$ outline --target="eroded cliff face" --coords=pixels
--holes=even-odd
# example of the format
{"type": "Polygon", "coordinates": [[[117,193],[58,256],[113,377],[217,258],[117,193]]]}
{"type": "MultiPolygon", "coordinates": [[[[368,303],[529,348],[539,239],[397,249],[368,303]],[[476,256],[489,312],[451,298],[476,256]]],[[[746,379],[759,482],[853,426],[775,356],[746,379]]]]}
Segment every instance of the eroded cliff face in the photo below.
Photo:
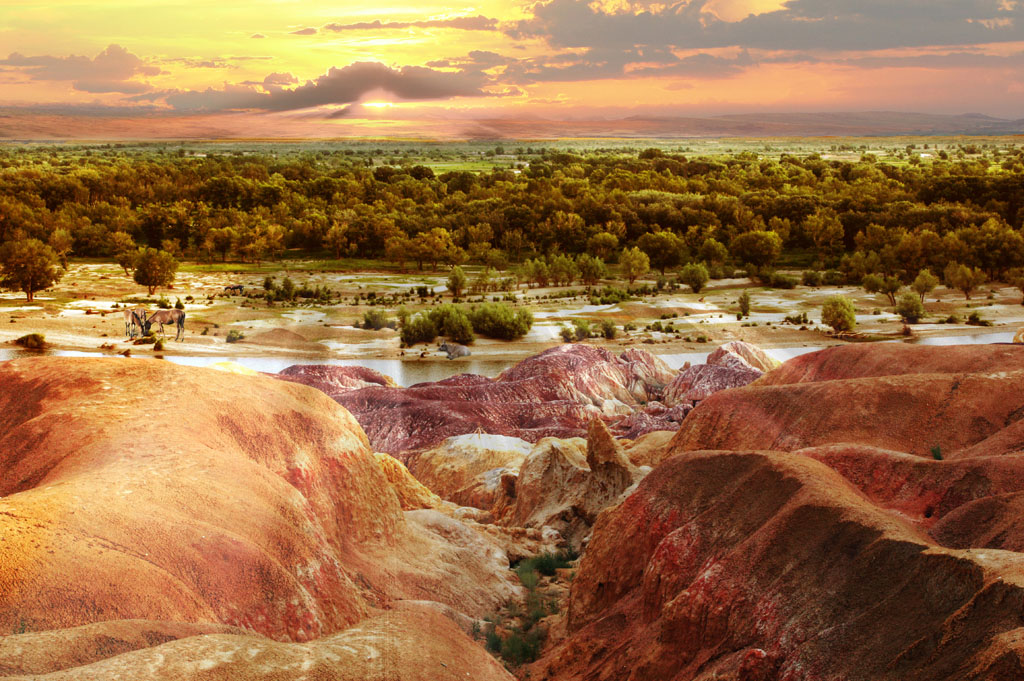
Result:
{"type": "Polygon", "coordinates": [[[895,679],[1024,679],[1024,553],[1024,541],[1016,527],[1024,491],[1024,439],[1017,436],[1024,407],[1024,348],[853,346],[802,356],[749,386],[714,394],[696,407],[666,448],[665,456],[634,492],[599,516],[570,594],[566,637],[531,668],[531,678],[558,679],[895,679]]]}
{"type": "Polygon", "coordinates": [[[324,640],[404,601],[431,601],[480,618],[516,592],[505,555],[497,544],[455,519],[431,510],[405,511],[360,427],[347,411],[316,390],[258,376],[241,376],[149,360],[38,358],[0,364],[0,593],[0,632],[63,630],[81,625],[132,620],[225,626],[280,642],[324,640]]]}

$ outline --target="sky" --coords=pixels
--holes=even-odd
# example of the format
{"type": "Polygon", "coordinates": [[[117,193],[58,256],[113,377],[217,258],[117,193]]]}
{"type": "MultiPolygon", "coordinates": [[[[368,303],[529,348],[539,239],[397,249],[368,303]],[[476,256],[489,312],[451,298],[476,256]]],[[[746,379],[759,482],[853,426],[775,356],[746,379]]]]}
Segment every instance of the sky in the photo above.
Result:
{"type": "Polygon", "coordinates": [[[392,4],[306,0],[92,0],[0,0],[0,106],[8,114],[162,119],[313,121],[340,127],[354,120],[407,121],[490,119],[602,120],[629,117],[703,116],[769,112],[908,111],[941,114],[978,113],[1012,119],[1024,118],[1024,0],[686,0],[658,2],[620,0],[450,1],[397,0],[392,4]]]}

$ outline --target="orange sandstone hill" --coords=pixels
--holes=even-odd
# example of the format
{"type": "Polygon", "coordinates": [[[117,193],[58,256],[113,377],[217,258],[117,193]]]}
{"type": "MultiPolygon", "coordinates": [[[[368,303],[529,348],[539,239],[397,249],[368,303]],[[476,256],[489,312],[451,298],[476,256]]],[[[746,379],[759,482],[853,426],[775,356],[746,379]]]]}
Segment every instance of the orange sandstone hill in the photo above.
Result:
{"type": "MultiPolygon", "coordinates": [[[[19,674],[61,672],[56,678],[109,678],[120,663],[103,659],[132,649],[171,646],[171,652],[137,652],[121,678],[181,678],[190,659],[201,669],[227,669],[202,678],[271,678],[256,674],[274,659],[346,671],[327,678],[423,678],[450,678],[459,664],[476,678],[509,678],[452,620],[483,617],[516,592],[503,550],[467,526],[430,508],[406,513],[359,426],[345,410],[318,390],[259,376],[242,376],[148,360],[40,358],[0,363],[0,632],[17,634],[0,640],[0,672],[19,674]],[[400,666],[413,662],[402,646],[422,650],[430,673],[418,677],[400,666]],[[67,666],[24,665],[30,650],[40,660],[49,645],[50,657],[67,666]],[[370,639],[379,641],[374,654],[351,653],[370,639]],[[380,668],[382,654],[399,667],[380,668]],[[174,655],[175,665],[150,663],[174,655]],[[437,612],[458,613],[450,621],[437,612]]],[[[301,678],[297,671],[272,678],[301,678]]]]}

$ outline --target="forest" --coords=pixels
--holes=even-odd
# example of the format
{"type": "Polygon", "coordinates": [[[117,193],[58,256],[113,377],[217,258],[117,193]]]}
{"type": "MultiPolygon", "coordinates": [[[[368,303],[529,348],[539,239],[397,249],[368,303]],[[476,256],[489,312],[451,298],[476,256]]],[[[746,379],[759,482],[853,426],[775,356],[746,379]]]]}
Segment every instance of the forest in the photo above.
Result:
{"type": "Polygon", "coordinates": [[[281,258],[370,259],[421,269],[472,263],[515,272],[521,281],[567,283],[601,276],[608,265],[647,269],[665,272],[689,264],[702,264],[712,277],[729,275],[736,266],[769,283],[776,268],[808,269],[858,284],[871,273],[909,283],[923,270],[947,274],[961,268],[989,280],[1012,280],[1024,264],[1024,150],[1011,143],[958,143],[939,146],[917,141],[885,159],[867,152],[843,161],[822,153],[687,153],[663,147],[585,150],[548,144],[542,148],[496,146],[482,153],[494,164],[488,169],[461,168],[439,153],[394,153],[368,145],[287,153],[150,149],[130,154],[111,145],[84,148],[8,147],[0,150],[0,242],[9,253],[15,244],[39,239],[65,264],[68,257],[114,259],[128,271],[151,250],[202,262],[259,262],[281,258]]]}

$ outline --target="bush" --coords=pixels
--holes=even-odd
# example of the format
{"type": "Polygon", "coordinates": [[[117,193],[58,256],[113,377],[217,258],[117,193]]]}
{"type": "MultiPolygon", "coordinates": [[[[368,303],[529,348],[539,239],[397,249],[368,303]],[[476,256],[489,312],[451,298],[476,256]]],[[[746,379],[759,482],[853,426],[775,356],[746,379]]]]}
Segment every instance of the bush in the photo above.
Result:
{"type": "Polygon", "coordinates": [[[906,292],[899,297],[896,307],[896,313],[899,314],[904,322],[912,324],[917,323],[925,314],[924,306],[921,302],[919,295],[910,292],[906,292]]]}
{"type": "Polygon", "coordinates": [[[739,297],[738,302],[740,310],[740,314],[744,317],[749,316],[750,312],[751,297],[748,291],[744,290],[739,297]]]}
{"type": "Polygon", "coordinates": [[[677,279],[680,284],[688,285],[695,294],[700,292],[709,280],[709,272],[704,264],[696,263],[691,263],[683,267],[679,274],[677,279]]]}
{"type": "Polygon", "coordinates": [[[537,659],[546,633],[535,630],[525,633],[514,631],[501,643],[501,657],[513,667],[517,667],[537,659]]]}
{"type": "Polygon", "coordinates": [[[467,315],[473,331],[487,337],[505,340],[514,340],[526,335],[532,327],[533,321],[533,314],[527,309],[514,309],[506,303],[486,303],[471,307],[467,315]]]}
{"type": "Polygon", "coordinates": [[[402,325],[400,332],[400,341],[403,346],[410,347],[418,343],[425,342],[430,343],[438,336],[438,331],[436,326],[428,315],[421,313],[410,318],[406,323],[402,325]]]}
{"type": "Polygon", "coordinates": [[[177,298],[175,303],[174,308],[180,310],[184,310],[185,306],[183,302],[182,302],[180,298],[177,298]]]}
{"type": "Polygon", "coordinates": [[[822,274],[821,281],[824,285],[831,286],[837,286],[845,284],[845,276],[840,270],[828,270],[822,274]]]}
{"type": "Polygon", "coordinates": [[[373,309],[364,313],[363,329],[381,330],[389,325],[389,320],[385,311],[378,309],[373,309]]]}
{"type": "Polygon", "coordinates": [[[615,304],[632,299],[627,291],[620,288],[606,286],[600,291],[592,294],[590,298],[591,305],[604,305],[615,304]]]}
{"type": "Polygon", "coordinates": [[[806,286],[815,287],[821,285],[822,277],[821,273],[815,270],[809,270],[802,272],[801,283],[806,286]]]}
{"type": "Polygon", "coordinates": [[[768,283],[772,288],[783,289],[791,289],[795,288],[797,284],[797,280],[792,276],[778,272],[772,272],[768,279],[768,283]]]}
{"type": "Polygon", "coordinates": [[[803,325],[810,323],[810,322],[805,311],[802,313],[795,313],[791,315],[787,315],[784,319],[784,322],[787,323],[798,326],[803,325]]]}
{"type": "Polygon", "coordinates": [[[565,326],[561,326],[559,330],[559,334],[563,342],[570,343],[575,340],[575,335],[573,330],[565,326]]]}
{"type": "Polygon", "coordinates": [[[822,310],[822,322],[833,328],[836,332],[851,331],[856,327],[856,318],[854,306],[848,298],[840,295],[830,296],[824,303],[822,310]]]}
{"type": "Polygon", "coordinates": [[[45,336],[36,332],[19,337],[13,342],[19,346],[28,349],[38,350],[46,348],[45,336]]]}
{"type": "Polygon", "coordinates": [[[462,309],[452,306],[443,305],[429,312],[438,333],[459,344],[471,344],[475,339],[472,324],[462,309]]]}
{"type": "Polygon", "coordinates": [[[966,324],[976,326],[989,327],[993,325],[991,321],[985,320],[981,318],[980,314],[976,311],[972,311],[968,317],[966,324]]]}
{"type": "Polygon", "coordinates": [[[578,319],[573,321],[575,340],[585,340],[591,336],[591,328],[589,320],[578,319]]]}
{"type": "Polygon", "coordinates": [[[170,301],[164,296],[160,296],[162,297],[156,303],[159,309],[170,309],[171,305],[170,301]]]}
{"type": "Polygon", "coordinates": [[[233,343],[237,342],[241,340],[245,337],[243,333],[237,330],[230,330],[226,338],[226,343],[233,343]]]}
{"type": "Polygon", "coordinates": [[[153,351],[163,351],[165,348],[163,340],[159,339],[154,343],[153,351]]]}
{"type": "Polygon", "coordinates": [[[602,320],[600,324],[601,332],[605,339],[612,340],[616,338],[617,334],[617,328],[614,323],[609,320],[602,320]]]}

